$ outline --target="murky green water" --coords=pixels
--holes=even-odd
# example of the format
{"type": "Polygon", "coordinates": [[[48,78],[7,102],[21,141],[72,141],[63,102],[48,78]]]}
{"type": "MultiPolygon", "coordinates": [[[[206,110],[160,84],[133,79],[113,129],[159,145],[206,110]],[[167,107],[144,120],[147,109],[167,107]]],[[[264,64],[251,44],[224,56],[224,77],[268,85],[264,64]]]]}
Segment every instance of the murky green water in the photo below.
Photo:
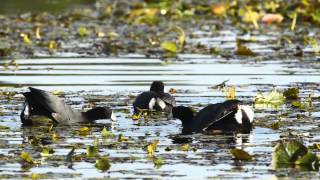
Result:
{"type": "Polygon", "coordinates": [[[44,12],[42,11],[51,12],[62,12],[71,8],[77,7],[77,6],[93,4],[95,3],[95,0],[76,0],[68,1],[70,0],[65,1],[57,0],[22,0],[24,1],[18,0],[2,0],[1,3],[0,10],[0,14],[14,14],[18,13],[35,12],[44,12]]]}
{"type": "MultiPolygon", "coordinates": [[[[80,136],[74,132],[85,125],[66,127],[58,126],[52,130],[61,137],[56,141],[51,141],[51,135],[40,128],[25,128],[21,127],[19,115],[23,102],[22,94],[18,94],[8,100],[5,96],[1,96],[0,103],[1,114],[0,119],[0,125],[9,126],[10,130],[0,130],[0,176],[9,178],[24,177],[33,173],[46,174],[50,178],[91,178],[95,177],[126,178],[154,178],[197,179],[210,178],[233,179],[269,179],[287,176],[297,178],[301,177],[313,179],[319,179],[319,172],[306,172],[289,169],[275,170],[271,165],[271,156],[275,143],[282,137],[286,137],[289,130],[303,138],[306,145],[320,142],[319,126],[320,116],[320,110],[319,98],[313,101],[314,110],[310,113],[291,108],[286,104],[276,109],[270,108],[256,109],[256,126],[250,134],[219,135],[213,136],[197,134],[183,137],[179,136],[181,129],[181,124],[179,120],[172,120],[152,119],[148,121],[144,120],[139,122],[131,120],[132,100],[131,96],[149,88],[149,84],[155,80],[164,80],[167,89],[174,88],[178,90],[175,96],[179,105],[192,105],[198,108],[209,103],[216,103],[226,100],[222,91],[208,88],[227,80],[227,85],[234,85],[236,89],[236,94],[239,99],[252,103],[257,92],[271,91],[275,87],[282,89],[292,86],[300,86],[302,101],[310,94],[314,97],[319,97],[320,64],[314,61],[307,61],[295,64],[295,60],[281,61],[254,62],[238,60],[228,60],[215,59],[209,56],[185,55],[180,57],[184,61],[172,62],[166,62],[156,59],[147,59],[140,56],[113,58],[90,59],[72,58],[39,59],[17,60],[19,66],[17,71],[12,65],[6,71],[1,65],[0,82],[2,86],[1,91],[24,92],[29,85],[50,91],[57,90],[63,91],[66,102],[75,108],[82,109],[87,108],[91,102],[97,105],[107,105],[114,108],[118,117],[118,121],[102,120],[93,125],[92,133],[86,136],[80,136]],[[94,167],[95,159],[85,158],[74,162],[71,169],[65,159],[74,144],[80,145],[75,151],[75,155],[85,154],[87,145],[92,145],[95,137],[99,137],[99,155],[109,155],[111,162],[111,167],[109,171],[104,173],[99,171],[94,167]],[[158,150],[155,155],[165,160],[165,164],[157,169],[143,148],[154,140],[159,140],[158,150]],[[53,156],[48,158],[41,157],[38,148],[26,142],[32,137],[37,137],[55,150],[53,156]],[[228,150],[235,147],[241,148],[255,155],[255,161],[247,162],[235,161],[228,150]],[[41,160],[41,164],[29,169],[23,168],[17,158],[22,150],[30,152],[35,160],[41,160]],[[115,135],[123,134],[129,140],[118,143],[116,138],[101,139],[101,131],[104,125],[115,135]],[[264,126],[278,120],[281,114],[285,124],[278,130],[273,130],[264,126]],[[190,143],[190,151],[182,151],[180,146],[184,143],[190,143]],[[297,114],[302,115],[301,119],[296,118],[297,114]]],[[[10,61],[0,61],[2,65],[10,61]]]]}

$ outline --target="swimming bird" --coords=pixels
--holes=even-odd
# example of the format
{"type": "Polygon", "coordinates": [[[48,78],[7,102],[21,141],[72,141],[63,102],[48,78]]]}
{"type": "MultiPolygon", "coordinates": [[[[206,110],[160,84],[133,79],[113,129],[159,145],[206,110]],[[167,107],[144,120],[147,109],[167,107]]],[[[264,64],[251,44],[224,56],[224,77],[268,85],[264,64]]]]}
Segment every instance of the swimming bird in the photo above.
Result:
{"type": "Polygon", "coordinates": [[[176,102],[174,97],[169,94],[164,92],[164,83],[161,81],[155,81],[151,84],[149,92],[148,90],[138,95],[133,103],[134,111],[135,114],[139,113],[140,110],[151,110],[162,111],[168,114],[171,114],[172,110],[172,108],[176,106],[176,102]]]}
{"type": "Polygon", "coordinates": [[[68,105],[60,98],[46,91],[30,87],[29,88],[29,92],[22,93],[26,98],[23,109],[20,116],[21,120],[24,125],[32,125],[33,123],[32,119],[37,116],[43,116],[51,119],[54,123],[59,124],[63,124],[68,125],[76,123],[85,122],[89,123],[99,119],[106,119],[111,118],[109,119],[115,120],[116,118],[113,112],[110,108],[106,107],[96,107],[92,109],[85,112],[77,111],[79,110],[74,109],[68,105]]]}
{"type": "Polygon", "coordinates": [[[194,116],[193,111],[190,107],[179,106],[172,108],[173,117],[181,120],[183,128],[182,131],[183,134],[190,134],[196,132],[214,131],[231,132],[235,131],[240,132],[246,133],[251,132],[254,115],[253,111],[248,105],[244,105],[242,101],[236,100],[228,100],[222,103],[211,104],[202,109],[194,116]]]}

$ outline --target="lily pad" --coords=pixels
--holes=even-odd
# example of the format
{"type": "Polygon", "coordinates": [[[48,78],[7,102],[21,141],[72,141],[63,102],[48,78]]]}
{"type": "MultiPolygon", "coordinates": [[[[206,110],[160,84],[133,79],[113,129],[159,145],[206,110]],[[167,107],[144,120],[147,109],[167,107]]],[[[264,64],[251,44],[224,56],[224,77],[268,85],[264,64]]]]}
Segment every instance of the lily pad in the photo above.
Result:
{"type": "Polygon", "coordinates": [[[153,156],[155,151],[156,151],[159,141],[160,140],[155,140],[155,141],[147,145],[147,153],[149,157],[152,157],[153,156]]]}
{"type": "Polygon", "coordinates": [[[290,140],[286,142],[282,141],[278,142],[278,143],[275,147],[273,154],[272,160],[277,164],[287,164],[294,163],[298,158],[298,157],[303,155],[307,153],[307,148],[297,140],[290,140]]]}
{"type": "Polygon", "coordinates": [[[240,149],[235,148],[231,150],[230,151],[230,152],[237,160],[248,161],[252,160],[253,158],[250,154],[245,151],[240,149]]]}
{"type": "Polygon", "coordinates": [[[107,127],[104,127],[101,132],[102,137],[105,138],[111,137],[115,137],[116,136],[105,128],[107,127]]]}
{"type": "Polygon", "coordinates": [[[268,93],[263,93],[265,94],[259,93],[257,94],[255,98],[255,105],[259,104],[274,105],[274,106],[281,105],[284,103],[285,98],[282,93],[281,93],[276,90],[272,90],[272,92],[268,93]]]}
{"type": "Polygon", "coordinates": [[[159,169],[163,164],[164,166],[165,162],[163,158],[158,158],[154,157],[153,160],[154,165],[156,169],[159,169]]]}
{"type": "Polygon", "coordinates": [[[84,37],[89,35],[90,34],[89,30],[85,27],[79,27],[78,30],[78,35],[79,33],[80,37],[84,37]]]}
{"type": "Polygon", "coordinates": [[[91,157],[95,157],[99,155],[98,152],[98,147],[94,146],[88,146],[86,150],[86,156],[90,158],[91,157]]]}
{"type": "Polygon", "coordinates": [[[100,159],[96,161],[95,167],[98,169],[102,171],[105,171],[109,170],[111,166],[109,158],[106,156],[105,157],[101,157],[100,159]]]}
{"type": "Polygon", "coordinates": [[[177,46],[175,42],[167,41],[164,42],[160,44],[162,45],[160,45],[161,47],[162,48],[167,51],[171,52],[172,53],[176,53],[177,51],[177,46]]]}
{"type": "Polygon", "coordinates": [[[35,164],[35,163],[32,158],[30,154],[28,152],[22,151],[20,155],[20,157],[23,161],[24,162],[31,164],[35,164]]]}
{"type": "Polygon", "coordinates": [[[190,145],[188,144],[185,144],[181,145],[181,150],[184,151],[188,151],[190,149],[190,145]]]}
{"type": "Polygon", "coordinates": [[[295,163],[295,164],[304,169],[311,170],[318,170],[319,168],[319,158],[313,153],[308,152],[308,153],[298,159],[295,163]]]}
{"type": "Polygon", "coordinates": [[[308,152],[308,150],[303,144],[296,140],[289,140],[287,141],[281,141],[276,145],[273,153],[272,160],[273,165],[275,168],[282,167],[295,167],[295,164],[296,165],[301,168],[311,170],[315,170],[319,168],[319,159],[314,153],[308,152]]]}
{"type": "Polygon", "coordinates": [[[297,88],[289,88],[283,92],[283,94],[286,98],[287,99],[298,99],[299,97],[299,89],[297,88]]]}

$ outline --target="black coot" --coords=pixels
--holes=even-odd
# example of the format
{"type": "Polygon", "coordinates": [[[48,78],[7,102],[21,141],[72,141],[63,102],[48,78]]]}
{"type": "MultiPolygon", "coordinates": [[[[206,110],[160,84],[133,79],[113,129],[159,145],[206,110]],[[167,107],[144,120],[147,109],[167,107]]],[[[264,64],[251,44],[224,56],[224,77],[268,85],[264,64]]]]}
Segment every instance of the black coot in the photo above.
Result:
{"type": "Polygon", "coordinates": [[[229,100],[222,103],[211,104],[202,109],[194,116],[192,109],[182,106],[174,107],[172,111],[173,117],[181,120],[183,128],[182,133],[185,134],[189,134],[194,132],[213,131],[221,131],[226,132],[239,131],[245,133],[251,132],[254,115],[254,112],[249,106],[245,105],[239,100],[229,100]]]}
{"type": "Polygon", "coordinates": [[[21,120],[24,125],[32,125],[32,118],[36,116],[44,116],[51,119],[54,122],[60,124],[70,124],[84,122],[91,122],[95,120],[102,119],[106,119],[110,118],[116,120],[112,110],[107,107],[97,107],[92,109],[85,112],[81,112],[72,108],[68,105],[60,98],[46,91],[30,87],[29,88],[30,92],[23,93],[26,99],[23,109],[20,116],[21,120]]]}
{"type": "Polygon", "coordinates": [[[155,81],[151,84],[149,92],[148,90],[138,95],[133,103],[134,111],[135,114],[139,113],[139,109],[146,110],[144,109],[150,110],[163,111],[169,114],[171,114],[172,110],[172,108],[176,106],[176,102],[174,97],[169,94],[164,92],[164,85],[162,81],[155,81]]]}

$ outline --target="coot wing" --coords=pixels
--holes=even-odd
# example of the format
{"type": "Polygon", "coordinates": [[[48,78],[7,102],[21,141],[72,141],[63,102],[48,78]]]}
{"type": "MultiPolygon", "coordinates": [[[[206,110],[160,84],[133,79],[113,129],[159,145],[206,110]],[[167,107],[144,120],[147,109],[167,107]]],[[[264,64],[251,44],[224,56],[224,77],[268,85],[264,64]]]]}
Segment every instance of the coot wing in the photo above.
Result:
{"type": "Polygon", "coordinates": [[[225,120],[223,119],[230,116],[229,115],[233,114],[237,112],[237,107],[241,102],[242,101],[234,100],[229,100],[222,103],[213,104],[209,105],[198,112],[196,116],[199,125],[199,129],[205,130],[210,129],[210,126],[219,121],[225,120]]]}
{"type": "Polygon", "coordinates": [[[29,86],[30,92],[24,93],[25,98],[26,97],[28,105],[32,108],[32,114],[39,115],[44,115],[51,118],[57,122],[61,121],[65,119],[68,119],[66,111],[70,111],[70,107],[66,105],[64,101],[58,97],[48,92],[38,89],[30,87],[29,86]],[[54,116],[52,116],[53,113],[58,114],[60,118],[56,119],[54,116]]]}

